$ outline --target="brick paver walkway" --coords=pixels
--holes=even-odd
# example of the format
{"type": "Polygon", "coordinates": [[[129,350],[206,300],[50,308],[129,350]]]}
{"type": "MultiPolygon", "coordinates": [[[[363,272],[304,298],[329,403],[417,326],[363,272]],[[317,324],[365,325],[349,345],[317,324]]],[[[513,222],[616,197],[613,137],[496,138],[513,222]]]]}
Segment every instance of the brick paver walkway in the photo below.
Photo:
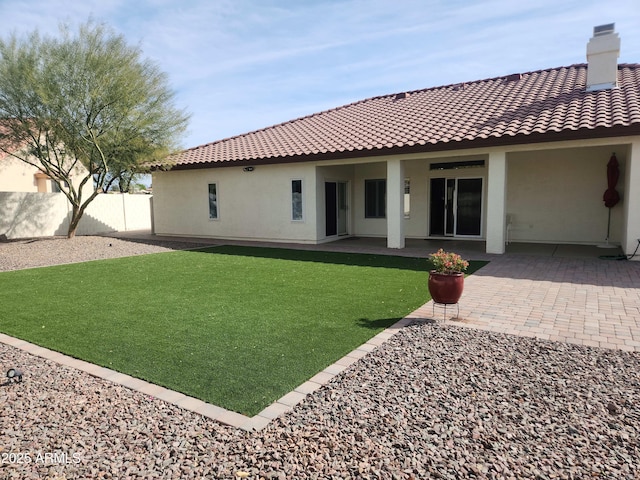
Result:
{"type": "MultiPolygon", "coordinates": [[[[598,347],[640,351],[640,262],[605,260],[594,258],[563,258],[532,256],[506,255],[493,257],[488,265],[465,279],[465,290],[460,302],[460,317],[455,319],[456,308],[447,308],[446,322],[492,331],[598,347]]],[[[414,316],[444,319],[443,307],[436,305],[433,315],[433,306],[430,302],[414,312],[414,316]]]]}

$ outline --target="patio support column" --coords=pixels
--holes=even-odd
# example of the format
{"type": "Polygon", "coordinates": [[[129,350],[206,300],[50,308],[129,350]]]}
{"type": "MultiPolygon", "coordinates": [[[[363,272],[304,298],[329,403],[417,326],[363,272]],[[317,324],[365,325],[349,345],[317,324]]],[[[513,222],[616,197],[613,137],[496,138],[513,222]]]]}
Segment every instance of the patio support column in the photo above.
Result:
{"type": "MultiPolygon", "coordinates": [[[[622,244],[622,249],[625,254],[630,255],[634,253],[638,244],[638,239],[640,239],[640,141],[634,141],[630,145],[625,167],[625,191],[623,200],[624,204],[624,222],[622,244]]],[[[632,259],[636,261],[640,260],[640,247],[632,259]]]]}
{"type": "Polygon", "coordinates": [[[499,254],[505,253],[506,233],[506,201],[507,171],[506,152],[502,151],[494,151],[489,154],[488,167],[487,210],[486,253],[499,254]]]}
{"type": "Polygon", "coordinates": [[[386,213],[387,221],[387,248],[393,248],[400,249],[405,247],[404,220],[404,165],[402,161],[398,159],[392,159],[387,161],[386,213]]]}

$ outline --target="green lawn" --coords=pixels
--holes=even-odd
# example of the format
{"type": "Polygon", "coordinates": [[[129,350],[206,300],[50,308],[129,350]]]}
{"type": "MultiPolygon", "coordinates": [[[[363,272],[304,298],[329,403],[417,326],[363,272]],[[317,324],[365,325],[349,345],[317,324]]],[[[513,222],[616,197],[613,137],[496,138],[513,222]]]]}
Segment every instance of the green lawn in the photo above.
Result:
{"type": "MultiPolygon", "coordinates": [[[[375,255],[333,253],[245,247],[217,247],[196,251],[183,251],[0,273],[0,328],[1,332],[164,386],[243,414],[252,415],[430,299],[427,290],[428,262],[423,259],[375,255]]],[[[474,262],[469,271],[481,267],[484,262],[474,262]]]]}

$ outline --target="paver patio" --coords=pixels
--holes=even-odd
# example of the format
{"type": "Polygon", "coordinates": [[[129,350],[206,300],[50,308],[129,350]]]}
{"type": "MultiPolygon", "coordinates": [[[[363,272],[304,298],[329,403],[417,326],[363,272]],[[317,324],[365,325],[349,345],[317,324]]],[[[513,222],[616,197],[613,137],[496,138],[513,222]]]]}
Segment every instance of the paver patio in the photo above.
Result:
{"type": "MultiPolygon", "coordinates": [[[[460,318],[454,318],[455,309],[448,308],[446,321],[485,330],[598,347],[640,352],[640,263],[592,258],[565,258],[507,255],[494,258],[488,265],[465,279],[465,289],[460,304],[460,318]]],[[[418,310],[416,316],[433,317],[433,303],[429,302],[418,310]]],[[[443,308],[435,305],[435,319],[443,319],[443,308]]]]}

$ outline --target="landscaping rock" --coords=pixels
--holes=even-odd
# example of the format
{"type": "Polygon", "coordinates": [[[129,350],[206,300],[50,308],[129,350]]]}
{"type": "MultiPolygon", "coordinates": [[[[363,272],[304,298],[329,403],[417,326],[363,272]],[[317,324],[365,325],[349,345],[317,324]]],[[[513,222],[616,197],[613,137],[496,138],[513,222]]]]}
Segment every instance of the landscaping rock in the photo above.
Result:
{"type": "Polygon", "coordinates": [[[640,419],[637,406],[626,400],[640,398],[640,356],[636,353],[590,348],[426,323],[407,327],[378,349],[368,355],[262,431],[251,433],[227,427],[159,400],[0,344],[1,367],[20,366],[25,373],[24,382],[0,387],[0,421],[7,478],[41,478],[42,471],[53,478],[239,478],[239,473],[248,472],[247,478],[400,478],[634,478],[640,467],[640,419]],[[16,453],[31,457],[31,463],[17,463],[16,453]]]}
{"type": "Polygon", "coordinates": [[[202,247],[211,244],[174,241],[134,241],[108,237],[96,236],[77,236],[70,239],[59,237],[16,240],[5,243],[0,242],[0,271],[12,270],[71,263],[110,258],[114,258],[202,247]]]}

